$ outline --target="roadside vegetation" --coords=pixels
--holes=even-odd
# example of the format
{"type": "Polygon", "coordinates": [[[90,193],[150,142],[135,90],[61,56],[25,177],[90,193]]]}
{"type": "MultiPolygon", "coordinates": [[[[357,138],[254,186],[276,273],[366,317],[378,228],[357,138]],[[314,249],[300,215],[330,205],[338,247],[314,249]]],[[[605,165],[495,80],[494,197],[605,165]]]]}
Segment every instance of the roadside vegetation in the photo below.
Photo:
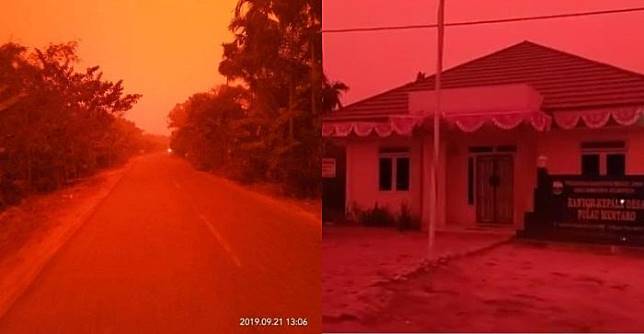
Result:
{"type": "Polygon", "coordinates": [[[227,78],[228,84],[215,88],[209,92],[197,93],[175,107],[169,114],[169,124],[172,131],[171,146],[175,153],[183,156],[198,168],[217,172],[244,183],[263,182],[279,184],[285,193],[297,197],[318,197],[320,193],[321,114],[338,106],[340,94],[348,88],[342,83],[329,81],[323,74],[321,68],[322,51],[320,34],[322,9],[320,0],[239,0],[230,28],[236,39],[223,45],[223,59],[219,65],[219,72],[227,78]]]}
{"type": "Polygon", "coordinates": [[[125,94],[122,81],[113,82],[105,80],[98,66],[78,70],[77,42],[53,44],[43,49],[31,49],[15,43],[0,44],[0,209],[19,202],[22,197],[35,192],[50,191],[92,174],[99,170],[122,162],[138,152],[157,146],[158,139],[147,136],[131,122],[123,118],[123,114],[132,108],[141,96],[137,94],[125,94]]]}

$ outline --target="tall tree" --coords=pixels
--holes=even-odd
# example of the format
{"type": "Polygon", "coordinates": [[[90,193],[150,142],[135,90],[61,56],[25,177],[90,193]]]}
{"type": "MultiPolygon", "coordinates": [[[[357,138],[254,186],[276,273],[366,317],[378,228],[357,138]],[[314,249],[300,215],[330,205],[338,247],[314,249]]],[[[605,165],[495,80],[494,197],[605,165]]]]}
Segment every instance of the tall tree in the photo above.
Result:
{"type": "MultiPolygon", "coordinates": [[[[243,111],[226,123],[225,129],[233,140],[224,144],[232,150],[224,168],[236,171],[240,179],[248,181],[266,180],[283,184],[289,193],[297,195],[318,195],[320,170],[320,117],[323,110],[339,105],[339,97],[346,86],[337,82],[328,84],[322,73],[321,22],[322,9],[321,0],[239,0],[229,27],[235,36],[232,41],[223,45],[223,59],[219,65],[219,72],[228,78],[228,82],[240,85],[245,92],[244,102],[238,105],[243,111]]],[[[213,124],[216,107],[209,107],[213,112],[200,112],[203,108],[197,101],[204,100],[204,105],[225,104],[231,97],[223,97],[220,89],[205,95],[196,94],[184,103],[177,105],[170,115],[170,121],[173,128],[172,145],[199,165],[214,159],[208,155],[222,153],[204,151],[220,144],[212,136],[212,129],[223,130],[213,124]]]]}
{"type": "Polygon", "coordinates": [[[7,159],[0,172],[3,184],[7,185],[7,180],[20,181],[28,188],[42,190],[55,188],[70,179],[93,172],[96,168],[108,165],[132,152],[133,146],[123,144],[124,137],[132,141],[139,140],[133,125],[122,119],[122,114],[136,103],[140,95],[124,93],[122,82],[113,82],[105,80],[98,66],[77,72],[77,42],[50,45],[43,49],[29,50],[22,46],[10,43],[0,46],[0,117],[0,145],[7,159]]]}
{"type": "Polygon", "coordinates": [[[300,0],[239,0],[230,28],[236,36],[233,42],[224,44],[224,59],[220,65],[220,72],[232,80],[240,80],[247,85],[251,93],[249,116],[260,135],[246,147],[255,152],[254,156],[261,157],[255,165],[259,172],[265,172],[270,180],[288,183],[292,190],[310,192],[317,182],[319,135],[319,99],[310,97],[320,88],[315,72],[321,58],[320,40],[317,36],[321,20],[321,5],[320,1],[300,0]]]}

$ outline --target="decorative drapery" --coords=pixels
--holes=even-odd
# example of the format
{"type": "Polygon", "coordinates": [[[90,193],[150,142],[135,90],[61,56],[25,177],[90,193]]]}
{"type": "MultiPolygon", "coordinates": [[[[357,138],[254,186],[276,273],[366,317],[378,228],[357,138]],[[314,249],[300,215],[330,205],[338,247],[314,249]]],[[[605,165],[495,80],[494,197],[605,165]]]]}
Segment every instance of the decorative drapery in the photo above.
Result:
{"type": "MultiPolygon", "coordinates": [[[[420,116],[392,116],[388,120],[379,122],[369,121],[326,121],[323,123],[322,134],[326,137],[345,137],[354,134],[360,137],[365,137],[374,134],[381,137],[387,137],[394,134],[404,136],[408,136],[412,134],[414,129],[422,124],[426,117],[420,116]]],[[[520,113],[487,115],[463,115],[442,117],[448,122],[455,124],[458,128],[465,132],[473,132],[481,128],[484,124],[489,123],[493,124],[499,128],[509,130],[517,127],[522,123],[529,124],[538,131],[545,131],[549,129],[552,121],[550,116],[540,112],[527,114],[520,113]]]]}
{"type": "Polygon", "coordinates": [[[533,113],[515,113],[484,115],[467,115],[447,116],[446,121],[453,123],[460,129],[465,132],[474,132],[481,128],[485,123],[492,123],[497,127],[506,130],[513,129],[523,123],[530,124],[536,131],[545,131],[549,129],[552,121],[550,116],[541,112],[537,112],[533,113]]]}
{"type": "Polygon", "coordinates": [[[422,123],[422,117],[412,116],[391,116],[388,120],[379,122],[371,121],[327,121],[323,122],[322,131],[323,136],[328,137],[346,137],[353,133],[358,136],[364,137],[375,134],[381,137],[387,137],[395,134],[403,136],[408,136],[412,134],[414,129],[422,123]]]}
{"type": "Polygon", "coordinates": [[[624,126],[630,126],[636,123],[644,113],[644,107],[625,107],[623,108],[602,109],[589,111],[577,111],[555,112],[554,115],[554,120],[557,126],[564,129],[571,129],[577,127],[581,120],[586,127],[594,129],[603,127],[612,119],[618,124],[624,126]]]}
{"type": "MultiPolygon", "coordinates": [[[[519,112],[502,114],[498,113],[483,115],[476,114],[464,115],[450,115],[442,116],[444,120],[455,125],[461,130],[468,133],[477,131],[486,124],[492,124],[501,129],[511,130],[523,123],[529,124],[536,130],[541,132],[549,130],[553,122],[562,129],[574,129],[581,121],[587,128],[596,129],[606,126],[611,119],[617,124],[623,126],[631,126],[638,122],[644,114],[644,107],[625,107],[619,108],[578,111],[555,112],[552,117],[542,112],[523,113],[519,112]]],[[[420,126],[428,116],[405,115],[391,116],[386,121],[323,121],[322,133],[324,137],[346,137],[352,134],[362,137],[373,135],[384,137],[393,135],[410,136],[416,127],[420,126]]]]}

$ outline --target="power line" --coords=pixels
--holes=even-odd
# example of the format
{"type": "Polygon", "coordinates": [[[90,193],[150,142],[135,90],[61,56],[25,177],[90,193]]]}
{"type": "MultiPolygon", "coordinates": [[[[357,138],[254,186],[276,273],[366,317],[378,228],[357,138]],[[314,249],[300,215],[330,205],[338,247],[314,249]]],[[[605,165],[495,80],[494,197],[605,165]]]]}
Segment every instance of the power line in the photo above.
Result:
{"type": "MultiPolygon", "coordinates": [[[[634,8],[630,8],[610,10],[584,12],[560,14],[526,17],[522,17],[502,19],[481,20],[475,21],[468,21],[447,23],[443,24],[447,27],[477,25],[488,24],[495,24],[513,22],[533,21],[538,20],[552,19],[599,15],[624,13],[644,11],[644,7],[636,7],[634,8]]],[[[320,32],[324,33],[341,33],[364,32],[400,30],[423,29],[428,29],[437,28],[438,24],[425,24],[421,25],[389,26],[376,27],[356,28],[324,29],[320,32]]]]}

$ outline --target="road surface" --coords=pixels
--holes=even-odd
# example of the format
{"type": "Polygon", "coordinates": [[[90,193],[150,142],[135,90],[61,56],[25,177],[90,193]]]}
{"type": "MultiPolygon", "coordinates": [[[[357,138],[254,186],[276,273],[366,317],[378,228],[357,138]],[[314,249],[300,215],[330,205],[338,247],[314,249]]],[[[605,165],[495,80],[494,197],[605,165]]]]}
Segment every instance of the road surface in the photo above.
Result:
{"type": "Polygon", "coordinates": [[[212,175],[196,171],[179,158],[164,154],[154,154],[137,159],[105,200],[101,202],[92,216],[49,262],[27,290],[0,320],[0,333],[261,333],[270,332],[319,333],[320,319],[320,227],[314,220],[287,206],[244,190],[212,175]],[[282,325],[277,327],[253,326],[240,326],[240,317],[282,318],[282,325]],[[306,318],[307,326],[290,327],[288,318],[306,318]]]}

